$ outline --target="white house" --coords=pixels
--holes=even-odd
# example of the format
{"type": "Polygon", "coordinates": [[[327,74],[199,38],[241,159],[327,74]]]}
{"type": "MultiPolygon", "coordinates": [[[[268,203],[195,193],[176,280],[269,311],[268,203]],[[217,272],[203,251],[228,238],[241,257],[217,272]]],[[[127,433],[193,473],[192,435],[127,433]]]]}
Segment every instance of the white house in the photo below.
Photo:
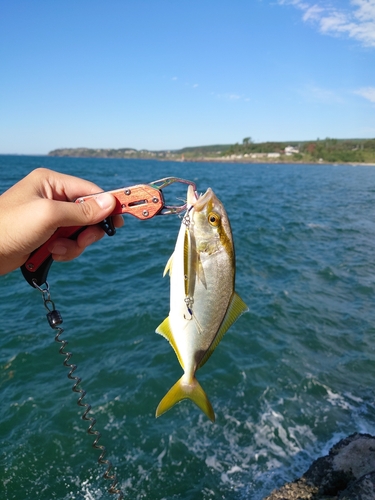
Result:
{"type": "Polygon", "coordinates": [[[291,155],[299,153],[299,149],[295,147],[291,146],[287,146],[284,151],[286,156],[291,156],[291,155]]]}

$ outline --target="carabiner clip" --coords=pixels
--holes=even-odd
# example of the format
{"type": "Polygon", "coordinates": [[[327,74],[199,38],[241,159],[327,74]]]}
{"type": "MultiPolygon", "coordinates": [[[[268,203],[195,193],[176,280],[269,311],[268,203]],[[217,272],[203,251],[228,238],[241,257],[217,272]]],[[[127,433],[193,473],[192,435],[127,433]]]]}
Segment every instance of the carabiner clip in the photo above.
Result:
{"type": "MultiPolygon", "coordinates": [[[[169,177],[151,182],[150,185],[155,188],[161,190],[169,186],[174,183],[180,183],[192,186],[195,193],[197,193],[196,184],[192,181],[176,177],[169,177]]],[[[157,215],[163,215],[178,214],[186,210],[188,204],[178,205],[167,205],[164,203],[162,210],[157,215]]]]}

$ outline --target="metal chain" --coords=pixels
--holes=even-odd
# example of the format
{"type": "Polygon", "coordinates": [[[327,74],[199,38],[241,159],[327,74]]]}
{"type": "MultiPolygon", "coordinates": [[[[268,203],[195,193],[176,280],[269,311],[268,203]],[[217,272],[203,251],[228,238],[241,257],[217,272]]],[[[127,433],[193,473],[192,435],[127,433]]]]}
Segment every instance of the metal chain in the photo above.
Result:
{"type": "Polygon", "coordinates": [[[48,312],[47,319],[51,328],[56,330],[55,341],[62,344],[58,352],[65,357],[63,365],[70,369],[67,377],[75,382],[71,390],[80,395],[76,403],[81,407],[86,408],[81,418],[86,421],[90,422],[87,433],[95,436],[92,447],[101,451],[98,461],[99,465],[106,465],[107,468],[103,475],[104,479],[112,481],[112,483],[108,490],[109,494],[118,494],[118,500],[124,499],[124,494],[121,489],[117,488],[118,480],[116,474],[109,474],[113,466],[110,460],[104,458],[106,454],[106,450],[105,446],[97,444],[102,434],[97,430],[93,429],[96,423],[96,419],[88,415],[91,409],[91,405],[82,401],[86,395],[86,391],[77,387],[81,382],[81,378],[73,374],[77,368],[77,365],[68,363],[73,353],[64,350],[68,343],[65,339],[59,339],[64,330],[61,326],[63,320],[61,314],[55,307],[55,305],[51,298],[49,286],[48,282],[41,286],[37,285],[33,280],[33,286],[41,292],[44,305],[48,312]]]}

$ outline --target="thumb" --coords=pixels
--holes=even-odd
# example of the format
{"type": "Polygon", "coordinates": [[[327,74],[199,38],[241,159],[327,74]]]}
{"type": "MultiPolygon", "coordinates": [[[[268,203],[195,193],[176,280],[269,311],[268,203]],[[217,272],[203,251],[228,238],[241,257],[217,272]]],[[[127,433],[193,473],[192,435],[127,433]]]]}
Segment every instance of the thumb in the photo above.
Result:
{"type": "Polygon", "coordinates": [[[83,226],[96,224],[100,222],[110,215],[114,211],[116,204],[116,200],[114,196],[108,193],[100,193],[79,203],[64,203],[64,213],[60,213],[61,221],[59,225],[62,227],[75,226],[83,226]]]}

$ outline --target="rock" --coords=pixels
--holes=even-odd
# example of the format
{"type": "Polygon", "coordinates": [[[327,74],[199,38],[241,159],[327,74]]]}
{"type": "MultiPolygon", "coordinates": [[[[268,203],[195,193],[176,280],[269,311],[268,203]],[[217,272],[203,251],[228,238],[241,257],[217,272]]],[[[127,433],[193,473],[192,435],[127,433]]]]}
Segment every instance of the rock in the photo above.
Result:
{"type": "Polygon", "coordinates": [[[373,500],[375,497],[375,471],[364,476],[352,484],[344,491],[338,495],[338,500],[373,500]]]}
{"type": "Polygon", "coordinates": [[[334,445],[327,456],[316,459],[301,478],[274,491],[263,500],[375,500],[375,437],[368,434],[355,433],[334,445]]]}

